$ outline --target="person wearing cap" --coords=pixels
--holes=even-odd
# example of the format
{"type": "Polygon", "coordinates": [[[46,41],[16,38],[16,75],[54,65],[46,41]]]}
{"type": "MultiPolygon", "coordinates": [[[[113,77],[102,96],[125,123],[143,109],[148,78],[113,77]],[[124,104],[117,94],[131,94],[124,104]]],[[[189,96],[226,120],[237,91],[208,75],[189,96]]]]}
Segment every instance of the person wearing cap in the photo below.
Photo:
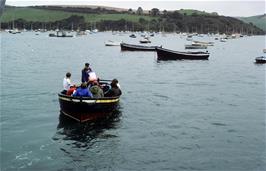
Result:
{"type": "Polygon", "coordinates": [[[91,65],[89,63],[85,63],[84,69],[82,71],[81,81],[82,83],[87,82],[88,82],[89,77],[89,73],[91,70],[89,66],[91,65]]]}
{"type": "Polygon", "coordinates": [[[62,93],[64,94],[69,90],[72,85],[70,78],[71,77],[71,73],[69,71],[68,73],[67,71],[66,76],[63,80],[63,92],[62,93]]]}

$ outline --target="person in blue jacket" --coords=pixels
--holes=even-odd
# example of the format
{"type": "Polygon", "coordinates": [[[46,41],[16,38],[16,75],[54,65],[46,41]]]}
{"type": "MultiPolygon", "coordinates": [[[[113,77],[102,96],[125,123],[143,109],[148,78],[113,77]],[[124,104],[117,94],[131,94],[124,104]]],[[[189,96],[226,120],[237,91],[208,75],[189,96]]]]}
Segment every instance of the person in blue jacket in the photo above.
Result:
{"type": "Polygon", "coordinates": [[[86,83],[82,83],[80,87],[77,89],[73,95],[75,97],[93,97],[92,93],[87,89],[87,87],[86,83]]]}

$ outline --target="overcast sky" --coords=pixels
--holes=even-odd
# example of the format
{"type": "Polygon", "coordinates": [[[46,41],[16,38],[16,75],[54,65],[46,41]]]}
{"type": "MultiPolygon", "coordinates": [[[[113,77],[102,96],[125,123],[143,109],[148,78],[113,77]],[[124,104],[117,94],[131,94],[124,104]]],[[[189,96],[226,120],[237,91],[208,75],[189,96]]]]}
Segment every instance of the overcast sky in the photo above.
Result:
{"type": "Polygon", "coordinates": [[[161,10],[167,9],[165,10],[189,9],[194,9],[209,12],[218,12],[219,15],[232,16],[247,16],[260,15],[266,13],[265,9],[266,7],[265,0],[258,0],[254,1],[250,0],[235,1],[223,0],[224,1],[216,0],[185,0],[181,1],[175,0],[162,1],[158,0],[119,0],[121,1],[115,0],[105,0],[101,1],[101,0],[96,1],[88,0],[6,0],[7,5],[23,6],[40,5],[99,5],[115,7],[124,8],[129,8],[136,9],[141,6],[144,9],[149,10],[153,8],[158,8],[161,10]]]}

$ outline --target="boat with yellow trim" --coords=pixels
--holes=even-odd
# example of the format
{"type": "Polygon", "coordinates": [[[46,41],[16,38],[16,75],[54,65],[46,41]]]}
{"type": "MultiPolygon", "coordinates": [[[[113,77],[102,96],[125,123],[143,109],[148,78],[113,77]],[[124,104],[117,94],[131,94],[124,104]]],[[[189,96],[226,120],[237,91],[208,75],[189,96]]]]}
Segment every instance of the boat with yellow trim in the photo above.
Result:
{"type": "Polygon", "coordinates": [[[87,97],[75,97],[59,93],[58,96],[60,105],[61,113],[77,121],[82,122],[90,121],[94,121],[102,119],[109,117],[116,108],[117,108],[119,101],[120,96],[112,97],[93,98],[87,97]]]}

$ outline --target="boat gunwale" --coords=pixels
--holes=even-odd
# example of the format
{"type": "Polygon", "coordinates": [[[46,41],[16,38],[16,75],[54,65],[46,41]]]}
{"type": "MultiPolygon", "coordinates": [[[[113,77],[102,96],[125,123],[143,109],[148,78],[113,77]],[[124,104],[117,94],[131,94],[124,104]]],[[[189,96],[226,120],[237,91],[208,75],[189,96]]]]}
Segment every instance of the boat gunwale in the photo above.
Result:
{"type": "Polygon", "coordinates": [[[78,96],[76,97],[67,95],[60,93],[58,93],[59,98],[61,97],[70,99],[73,100],[71,99],[80,100],[115,100],[120,98],[120,96],[108,97],[95,98],[87,97],[82,97],[78,96]]]}
{"type": "Polygon", "coordinates": [[[208,52],[196,51],[198,52],[186,52],[176,51],[172,50],[159,47],[156,47],[156,51],[159,51],[157,50],[161,51],[165,51],[171,53],[179,54],[181,55],[192,56],[190,55],[197,56],[209,56],[210,53],[208,52]]]}
{"type": "Polygon", "coordinates": [[[149,46],[137,45],[124,43],[120,43],[121,47],[122,46],[133,48],[141,48],[152,49],[156,50],[155,49],[158,47],[160,46],[149,46]]]}

